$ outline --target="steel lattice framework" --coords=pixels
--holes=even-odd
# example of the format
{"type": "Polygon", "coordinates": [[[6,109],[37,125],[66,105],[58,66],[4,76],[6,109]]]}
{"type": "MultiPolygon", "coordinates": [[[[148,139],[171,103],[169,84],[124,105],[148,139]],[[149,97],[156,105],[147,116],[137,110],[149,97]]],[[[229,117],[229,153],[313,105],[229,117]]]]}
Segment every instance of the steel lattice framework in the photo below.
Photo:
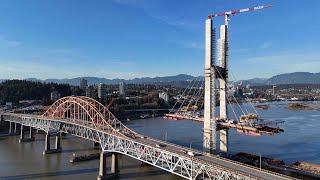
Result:
{"type": "Polygon", "coordinates": [[[156,146],[154,143],[142,142],[137,137],[142,136],[131,130],[121,123],[109,110],[96,100],[86,97],[78,97],[72,96],[59,99],[41,116],[16,114],[7,113],[2,116],[5,121],[13,122],[43,130],[49,133],[63,132],[100,143],[101,147],[104,152],[114,152],[126,155],[167,171],[187,179],[258,179],[244,173],[212,163],[192,157],[183,153],[156,146]]]}

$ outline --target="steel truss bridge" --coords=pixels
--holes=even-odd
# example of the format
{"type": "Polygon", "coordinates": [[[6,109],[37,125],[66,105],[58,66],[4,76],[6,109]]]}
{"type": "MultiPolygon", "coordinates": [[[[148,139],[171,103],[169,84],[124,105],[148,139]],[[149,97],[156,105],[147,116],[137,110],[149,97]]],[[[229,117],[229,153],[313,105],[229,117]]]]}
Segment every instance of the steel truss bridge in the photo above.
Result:
{"type": "Polygon", "coordinates": [[[261,170],[257,168],[199,151],[192,150],[197,156],[191,156],[185,153],[191,149],[141,135],[131,130],[120,122],[108,109],[96,100],[86,97],[81,97],[71,96],[62,98],[57,101],[41,116],[21,114],[5,113],[1,116],[2,120],[27,126],[42,130],[48,134],[62,132],[66,133],[99,143],[103,153],[111,152],[112,153],[119,153],[133,158],[182,177],[186,179],[235,179],[239,180],[246,179],[291,179],[293,178],[265,170],[261,170]],[[159,144],[164,145],[159,147],[159,144]]]}

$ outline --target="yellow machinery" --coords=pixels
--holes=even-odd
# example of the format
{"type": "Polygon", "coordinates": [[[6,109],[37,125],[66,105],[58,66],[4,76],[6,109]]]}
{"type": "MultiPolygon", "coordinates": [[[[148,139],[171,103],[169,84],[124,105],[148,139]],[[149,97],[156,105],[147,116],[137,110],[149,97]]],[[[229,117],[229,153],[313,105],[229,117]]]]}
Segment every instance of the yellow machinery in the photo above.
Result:
{"type": "Polygon", "coordinates": [[[193,111],[197,110],[198,108],[199,107],[195,105],[193,106],[183,106],[181,109],[182,112],[193,111]]]}
{"type": "Polygon", "coordinates": [[[246,115],[241,115],[239,119],[241,123],[242,122],[246,122],[247,121],[254,120],[258,119],[258,115],[256,114],[250,113],[246,115]]]}

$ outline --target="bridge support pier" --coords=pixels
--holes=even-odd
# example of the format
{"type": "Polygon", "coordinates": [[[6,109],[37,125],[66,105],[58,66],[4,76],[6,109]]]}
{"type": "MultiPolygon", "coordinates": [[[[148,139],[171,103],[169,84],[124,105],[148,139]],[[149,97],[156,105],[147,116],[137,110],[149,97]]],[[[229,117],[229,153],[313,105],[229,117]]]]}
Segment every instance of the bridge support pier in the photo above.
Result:
{"type": "Polygon", "coordinates": [[[50,136],[52,136],[48,133],[47,135],[46,133],[45,146],[45,151],[44,149],[43,154],[49,154],[56,153],[60,153],[62,150],[60,143],[60,134],[59,132],[56,136],[55,149],[51,149],[50,142],[50,136]]]}
{"type": "Polygon", "coordinates": [[[57,136],[56,134],[56,138],[55,147],[56,149],[60,149],[60,152],[62,148],[61,147],[61,143],[60,145],[61,139],[61,135],[59,132],[57,136]]]}
{"type": "Polygon", "coordinates": [[[25,138],[25,128],[22,124],[21,126],[21,132],[19,141],[20,143],[23,142],[27,142],[34,141],[35,138],[33,136],[33,129],[34,128],[30,127],[29,138],[25,138]]]}
{"type": "Polygon", "coordinates": [[[118,175],[119,171],[119,163],[118,156],[120,156],[116,153],[114,153],[112,154],[111,167],[111,173],[116,176],[118,175]]]}
{"type": "Polygon", "coordinates": [[[13,127],[12,122],[9,122],[9,135],[12,135],[13,133],[13,127]]]}
{"type": "Polygon", "coordinates": [[[99,174],[97,178],[97,180],[102,180],[107,179],[107,173],[106,168],[107,170],[106,164],[107,154],[103,152],[101,152],[100,155],[100,161],[99,170],[99,174]]]}
{"type": "Polygon", "coordinates": [[[9,135],[15,135],[19,134],[18,129],[18,124],[13,122],[10,122],[9,133],[9,135]]]}
{"type": "Polygon", "coordinates": [[[119,158],[118,160],[119,155],[116,153],[112,153],[111,158],[111,169],[110,174],[107,174],[107,166],[106,162],[108,154],[108,153],[101,152],[100,155],[100,159],[99,174],[97,178],[97,180],[103,180],[113,178],[117,176],[118,176],[119,172],[119,158]]]}
{"type": "Polygon", "coordinates": [[[228,131],[230,130],[226,129],[221,129],[220,132],[220,152],[223,153],[228,153],[228,131]]]}
{"type": "Polygon", "coordinates": [[[24,133],[24,127],[25,126],[21,125],[21,132],[19,142],[24,142],[25,138],[24,133]]]}

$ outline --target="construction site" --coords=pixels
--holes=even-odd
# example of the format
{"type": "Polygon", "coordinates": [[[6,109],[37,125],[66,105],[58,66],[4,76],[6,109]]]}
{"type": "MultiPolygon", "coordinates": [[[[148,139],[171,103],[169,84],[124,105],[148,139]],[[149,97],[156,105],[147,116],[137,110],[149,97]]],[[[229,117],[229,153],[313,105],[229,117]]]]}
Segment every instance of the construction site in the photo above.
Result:
{"type": "Polygon", "coordinates": [[[253,136],[259,136],[264,134],[269,135],[274,135],[285,131],[277,126],[285,121],[267,120],[263,119],[255,109],[248,98],[246,97],[246,101],[252,105],[250,109],[242,106],[235,96],[232,89],[232,83],[237,80],[230,71],[228,66],[229,62],[229,21],[231,17],[241,13],[261,10],[272,7],[272,5],[267,5],[250,8],[248,8],[209,15],[205,23],[205,68],[204,77],[200,76],[190,81],[188,86],[177,101],[169,113],[165,114],[164,118],[170,120],[190,120],[204,123],[203,134],[204,132],[204,148],[212,152],[216,152],[216,142],[220,142],[220,152],[224,153],[228,153],[228,129],[236,129],[238,133],[253,136]],[[220,26],[218,39],[216,39],[216,30],[213,20],[219,17],[224,17],[224,24],[220,26]],[[215,135],[217,131],[221,134],[219,136],[215,135]],[[219,104],[219,108],[216,112],[217,104],[219,104]],[[229,77],[231,73],[233,79],[229,77]],[[232,113],[233,118],[229,118],[232,113]],[[238,110],[234,110],[236,106],[238,110]],[[220,140],[216,139],[220,136],[220,140]]]}

